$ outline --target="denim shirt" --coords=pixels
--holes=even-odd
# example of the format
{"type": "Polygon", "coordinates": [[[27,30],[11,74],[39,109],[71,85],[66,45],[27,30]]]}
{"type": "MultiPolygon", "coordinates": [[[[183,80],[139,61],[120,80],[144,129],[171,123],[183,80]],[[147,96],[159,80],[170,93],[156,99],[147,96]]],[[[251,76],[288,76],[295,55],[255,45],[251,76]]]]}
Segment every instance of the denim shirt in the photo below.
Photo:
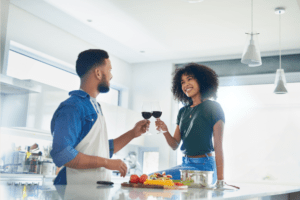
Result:
{"type": "MultiPolygon", "coordinates": [[[[78,152],[75,148],[84,138],[89,132],[97,120],[98,115],[91,103],[89,94],[81,90],[76,90],[69,93],[70,97],[59,105],[53,116],[51,123],[51,133],[53,136],[53,145],[50,154],[56,166],[60,167],[72,160],[77,156],[78,152]]],[[[66,184],[66,168],[63,168],[58,175],[54,183],[55,184],[66,184]]],[[[113,140],[109,140],[109,145],[110,157],[112,157],[114,150],[113,140]]]]}

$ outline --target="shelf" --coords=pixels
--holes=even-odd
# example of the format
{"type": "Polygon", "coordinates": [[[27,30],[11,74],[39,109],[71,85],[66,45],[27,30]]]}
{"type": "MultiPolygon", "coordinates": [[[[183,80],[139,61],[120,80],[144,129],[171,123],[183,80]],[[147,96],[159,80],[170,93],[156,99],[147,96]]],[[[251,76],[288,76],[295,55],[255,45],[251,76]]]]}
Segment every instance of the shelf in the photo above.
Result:
{"type": "Polygon", "coordinates": [[[12,182],[25,182],[23,181],[27,182],[38,181],[42,181],[43,175],[37,174],[14,174],[0,173],[0,182],[6,181],[7,183],[7,181],[12,182]]]}
{"type": "Polygon", "coordinates": [[[29,80],[21,80],[11,77],[0,74],[0,90],[1,94],[21,94],[36,93],[40,93],[41,91],[41,86],[35,84],[29,80]]]}
{"type": "Polygon", "coordinates": [[[0,133],[3,134],[7,134],[16,136],[27,137],[35,138],[40,139],[52,141],[53,138],[52,137],[51,133],[47,131],[35,129],[23,127],[0,127],[0,133]]]}

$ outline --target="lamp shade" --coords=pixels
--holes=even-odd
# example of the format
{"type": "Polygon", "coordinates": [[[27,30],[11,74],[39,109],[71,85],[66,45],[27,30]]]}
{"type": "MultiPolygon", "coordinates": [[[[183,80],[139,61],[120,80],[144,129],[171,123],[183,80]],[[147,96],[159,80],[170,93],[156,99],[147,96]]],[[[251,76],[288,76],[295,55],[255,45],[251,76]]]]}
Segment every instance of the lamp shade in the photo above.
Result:
{"type": "Polygon", "coordinates": [[[247,38],[247,42],[244,49],[241,61],[244,64],[248,64],[249,67],[256,67],[262,65],[262,63],[259,49],[257,40],[257,36],[253,34],[249,34],[247,38]]]}
{"type": "Polygon", "coordinates": [[[276,73],[275,84],[275,88],[274,93],[279,94],[283,94],[287,93],[286,84],[286,78],[285,80],[284,70],[282,69],[277,69],[276,73]]]}

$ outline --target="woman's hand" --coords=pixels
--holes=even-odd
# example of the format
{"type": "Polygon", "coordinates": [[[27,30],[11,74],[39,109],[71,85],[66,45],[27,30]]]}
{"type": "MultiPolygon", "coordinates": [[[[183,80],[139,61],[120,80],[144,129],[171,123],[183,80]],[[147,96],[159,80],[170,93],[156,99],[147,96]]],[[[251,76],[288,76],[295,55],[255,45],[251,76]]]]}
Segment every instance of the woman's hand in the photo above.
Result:
{"type": "Polygon", "coordinates": [[[168,129],[166,125],[163,121],[158,118],[157,119],[155,122],[156,128],[157,126],[156,130],[161,131],[159,130],[166,132],[168,132],[168,129]]]}
{"type": "Polygon", "coordinates": [[[236,188],[236,189],[240,189],[240,187],[232,185],[230,185],[225,182],[223,181],[225,180],[217,180],[216,187],[217,189],[221,189],[225,187],[223,186],[230,186],[236,188]]]}

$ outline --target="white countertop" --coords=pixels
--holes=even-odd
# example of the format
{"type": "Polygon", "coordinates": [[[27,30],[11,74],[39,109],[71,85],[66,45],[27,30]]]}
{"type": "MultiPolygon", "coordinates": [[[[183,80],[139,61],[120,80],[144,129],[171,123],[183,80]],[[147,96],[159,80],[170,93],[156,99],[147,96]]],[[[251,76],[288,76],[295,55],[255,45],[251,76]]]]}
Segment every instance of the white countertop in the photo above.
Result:
{"type": "MultiPolygon", "coordinates": [[[[202,189],[190,188],[186,190],[173,190],[153,189],[131,188],[123,188],[119,183],[115,183],[113,187],[95,185],[55,186],[27,186],[26,190],[28,190],[27,195],[32,199],[67,199],[78,200],[85,199],[94,200],[99,199],[112,200],[117,200],[134,199],[138,197],[141,199],[173,199],[184,200],[189,199],[198,200],[211,199],[215,200],[224,199],[239,199],[239,200],[275,195],[286,194],[300,191],[300,186],[275,185],[261,184],[232,183],[242,188],[240,190],[232,191],[234,190],[219,191],[202,189]]],[[[2,185],[0,188],[1,193],[0,195],[1,199],[11,199],[18,198],[24,189],[24,186],[12,186],[2,185]]]]}

